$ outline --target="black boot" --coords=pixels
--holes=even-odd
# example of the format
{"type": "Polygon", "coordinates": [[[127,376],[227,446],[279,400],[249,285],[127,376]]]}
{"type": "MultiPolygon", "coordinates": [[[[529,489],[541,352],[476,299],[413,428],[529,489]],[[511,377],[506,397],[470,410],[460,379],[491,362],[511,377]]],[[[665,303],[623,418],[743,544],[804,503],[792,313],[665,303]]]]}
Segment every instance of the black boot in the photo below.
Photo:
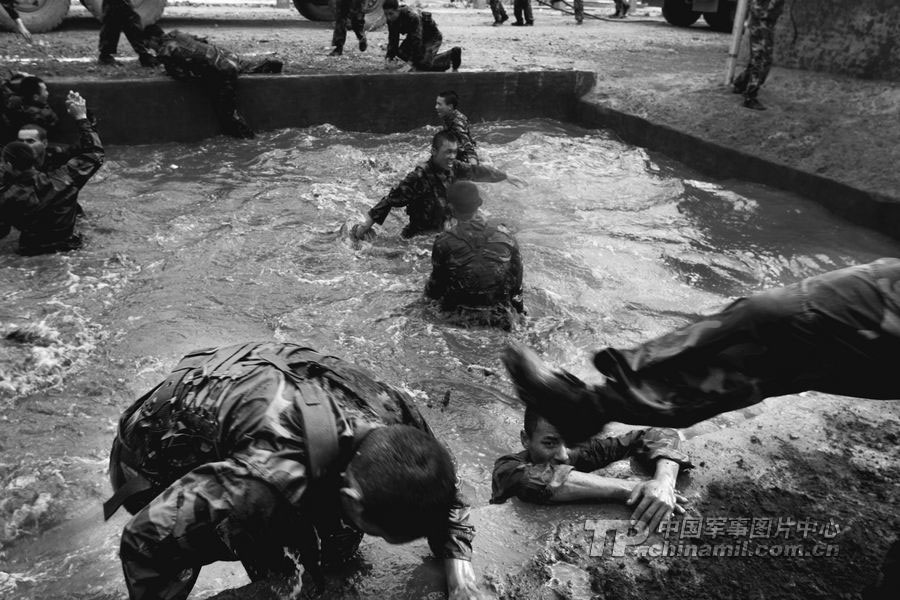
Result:
{"type": "Polygon", "coordinates": [[[749,109],[761,111],[766,110],[766,107],[755,97],[745,97],[743,104],[744,107],[749,109]]]}
{"type": "Polygon", "coordinates": [[[330,56],[341,56],[343,52],[343,50],[341,46],[335,46],[332,51],[327,55],[330,56]]]}
{"type": "Polygon", "coordinates": [[[367,49],[368,45],[366,36],[363,33],[362,37],[360,37],[358,41],[359,45],[359,50],[364,53],[367,49]]]}
{"type": "Polygon", "coordinates": [[[461,47],[453,47],[451,50],[451,61],[452,71],[455,72],[459,69],[461,62],[461,47]]]}

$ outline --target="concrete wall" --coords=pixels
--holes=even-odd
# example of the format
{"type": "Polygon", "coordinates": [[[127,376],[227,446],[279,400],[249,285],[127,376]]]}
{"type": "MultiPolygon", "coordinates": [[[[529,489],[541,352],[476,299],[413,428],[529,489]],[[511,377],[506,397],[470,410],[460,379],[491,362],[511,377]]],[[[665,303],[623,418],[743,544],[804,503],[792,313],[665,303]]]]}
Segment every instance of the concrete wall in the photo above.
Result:
{"type": "Polygon", "coordinates": [[[862,78],[900,81],[900,0],[786,0],[784,13],[776,28],[775,63],[783,66],[840,73],[862,78]]]}
{"type": "MultiPolygon", "coordinates": [[[[595,79],[593,73],[566,71],[543,72],[443,73],[288,76],[245,76],[239,82],[239,105],[252,126],[258,130],[298,127],[329,123],[346,130],[381,132],[404,131],[436,122],[433,106],[437,92],[451,88],[460,94],[461,107],[472,121],[547,117],[568,121],[573,117],[578,99],[593,87],[595,79]]],[[[216,135],[220,132],[208,96],[199,85],[161,78],[135,80],[85,81],[59,79],[48,81],[54,107],[61,115],[65,113],[62,103],[69,88],[80,91],[99,120],[98,128],[105,143],[136,144],[175,141],[193,141],[216,135]]],[[[71,119],[62,119],[69,128],[62,135],[68,138],[75,133],[71,119]]]]}

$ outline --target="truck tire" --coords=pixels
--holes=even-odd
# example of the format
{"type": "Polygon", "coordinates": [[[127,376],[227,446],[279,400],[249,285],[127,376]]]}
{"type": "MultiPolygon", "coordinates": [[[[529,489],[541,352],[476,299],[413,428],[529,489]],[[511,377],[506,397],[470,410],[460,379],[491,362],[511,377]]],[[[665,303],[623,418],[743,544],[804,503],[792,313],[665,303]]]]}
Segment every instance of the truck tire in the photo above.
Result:
{"type": "Polygon", "coordinates": [[[673,25],[681,27],[688,27],[694,24],[700,18],[701,13],[693,11],[688,1],[684,0],[665,0],[662,10],[662,14],[667,22],[673,25]]]}
{"type": "Polygon", "coordinates": [[[716,31],[729,33],[733,30],[733,25],[736,9],[736,4],[731,2],[720,0],[719,7],[717,12],[711,12],[703,13],[703,17],[710,28],[716,31]]]}
{"type": "MultiPolygon", "coordinates": [[[[154,23],[160,19],[164,11],[167,0],[131,0],[134,7],[141,19],[142,26],[146,26],[154,23]]],[[[81,0],[82,4],[99,20],[102,18],[102,0],[81,0]]]]}
{"type": "MultiPolygon", "coordinates": [[[[334,21],[335,8],[335,0],[292,0],[298,12],[307,19],[313,21],[334,21]]],[[[366,25],[365,30],[370,31],[376,29],[384,24],[385,20],[382,8],[383,0],[364,0],[364,11],[366,15],[366,25]]]]}
{"type": "MultiPolygon", "coordinates": [[[[29,0],[25,2],[21,1],[15,3],[15,7],[27,29],[32,33],[40,33],[50,31],[59,26],[69,10],[69,0],[29,0]]],[[[5,11],[1,11],[4,17],[9,17],[5,11]]],[[[14,24],[10,19],[10,23],[15,31],[14,24]]],[[[4,18],[4,24],[8,20],[4,18]]]]}

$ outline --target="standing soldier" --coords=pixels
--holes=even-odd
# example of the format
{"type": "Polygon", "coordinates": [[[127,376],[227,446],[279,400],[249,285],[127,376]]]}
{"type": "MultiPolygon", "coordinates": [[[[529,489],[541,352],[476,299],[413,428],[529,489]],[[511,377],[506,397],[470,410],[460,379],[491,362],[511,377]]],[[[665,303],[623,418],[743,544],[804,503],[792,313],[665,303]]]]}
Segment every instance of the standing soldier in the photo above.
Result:
{"type": "Polygon", "coordinates": [[[253,62],[244,60],[235,54],[219,47],[202,38],[176,30],[166,33],[155,24],[147,27],[147,39],[168,74],[177,80],[199,80],[212,96],[218,117],[226,134],[236,137],[252,138],[255,134],[237,108],[236,90],[238,75],[244,73],[280,73],[283,66],[281,61],[274,59],[265,59],[253,62]]]}
{"type": "Polygon", "coordinates": [[[453,91],[443,91],[438,94],[435,105],[435,109],[443,124],[443,131],[451,132],[456,136],[458,144],[458,152],[456,157],[458,161],[475,164],[479,162],[476,150],[476,144],[471,135],[468,118],[457,109],[458,103],[458,95],[453,91]]]}
{"type": "Polygon", "coordinates": [[[365,31],[365,14],[363,8],[363,0],[337,0],[335,10],[335,18],[332,45],[334,47],[328,56],[338,56],[342,55],[346,37],[348,24],[357,37],[360,51],[364,52],[367,48],[367,41],[365,31]]]}
{"type": "Polygon", "coordinates": [[[0,159],[0,238],[5,237],[13,226],[20,231],[18,253],[27,256],[78,249],[82,243],[81,237],[74,231],[76,220],[81,211],[78,201],[78,192],[104,163],[104,152],[99,138],[87,116],[86,102],[76,92],[70,92],[66,104],[69,114],[77,120],[81,133],[79,146],[65,164],[47,172],[39,171],[39,156],[32,144],[24,141],[12,141],[3,150],[0,159]]]}
{"type": "Polygon", "coordinates": [[[15,0],[0,0],[0,6],[4,9],[15,24],[19,34],[30,44],[33,42],[33,37],[23,22],[17,11],[14,9],[15,0]]]}
{"type": "MultiPolygon", "coordinates": [[[[418,166],[373,207],[368,212],[366,221],[353,227],[352,233],[355,238],[362,239],[375,223],[383,224],[393,207],[405,207],[410,220],[401,233],[402,238],[439,231],[449,222],[451,215],[446,202],[447,189],[455,180],[462,179],[490,182],[498,182],[510,178],[502,171],[482,165],[463,163],[456,160],[458,145],[455,134],[441,130],[433,137],[430,160],[418,166]]],[[[516,179],[510,182],[516,183],[520,180],[516,179]]]]}
{"type": "Polygon", "coordinates": [[[396,545],[426,536],[433,553],[444,561],[450,598],[473,600],[479,595],[470,560],[474,529],[469,523],[469,508],[456,487],[456,472],[450,453],[437,439],[410,398],[349,363],[297,345],[268,342],[200,350],[184,356],[169,377],[123,412],[111,451],[109,472],[114,494],[103,506],[106,519],[122,505],[134,515],[122,533],[120,554],[130,600],[184,600],[190,593],[203,566],[218,561],[241,561],[252,581],[278,578],[295,584],[298,560],[315,584],[322,581],[322,567],[348,561],[366,533],[396,545]]]}
{"type": "Polygon", "coordinates": [[[750,56],[747,68],[733,80],[733,91],[744,96],[744,107],[756,110],[765,110],[765,106],[757,99],[759,89],[765,82],[773,61],[774,31],[777,21],[783,10],[784,0],[751,0],[748,26],[750,39],[750,56]]]}
{"type": "Polygon", "coordinates": [[[102,23],[99,36],[99,54],[98,63],[106,65],[113,65],[117,63],[114,57],[117,52],[120,35],[123,32],[138,56],[141,66],[148,67],[156,66],[157,62],[152,55],[148,52],[140,19],[130,0],[102,0],[102,23]]]}
{"type": "Polygon", "coordinates": [[[508,20],[508,16],[503,5],[502,0],[490,0],[489,4],[494,20],[493,26],[499,26],[508,20]]]}
{"type": "Polygon", "coordinates": [[[494,326],[510,330],[519,314],[524,313],[523,296],[523,267],[518,244],[510,231],[503,224],[486,219],[478,209],[482,203],[477,186],[469,181],[458,181],[447,189],[447,202],[457,223],[437,236],[432,249],[432,272],[424,290],[427,297],[440,301],[443,310],[450,311],[463,322],[494,326]]]}
{"type": "Polygon", "coordinates": [[[630,3],[626,0],[614,0],[615,5],[616,9],[615,13],[608,17],[611,18],[622,19],[626,17],[630,9],[630,3]]]}
{"type": "Polygon", "coordinates": [[[398,58],[410,64],[417,71],[445,71],[451,68],[454,72],[458,70],[461,63],[461,47],[454,47],[448,52],[438,53],[442,42],[442,36],[430,12],[420,11],[399,5],[398,0],[384,0],[383,9],[388,25],[389,37],[386,57],[388,61],[398,58]],[[398,42],[401,34],[406,36],[402,43],[398,42]]]}

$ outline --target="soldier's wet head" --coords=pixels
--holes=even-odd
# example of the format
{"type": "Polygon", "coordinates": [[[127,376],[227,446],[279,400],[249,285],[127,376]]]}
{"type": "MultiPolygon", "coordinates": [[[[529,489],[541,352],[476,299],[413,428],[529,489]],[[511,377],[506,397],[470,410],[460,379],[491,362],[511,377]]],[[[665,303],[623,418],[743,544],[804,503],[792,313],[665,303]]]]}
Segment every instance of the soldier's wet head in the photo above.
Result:
{"type": "Polygon", "coordinates": [[[24,101],[28,103],[46,103],[49,97],[48,89],[45,83],[41,78],[34,76],[27,76],[21,79],[19,86],[19,92],[24,101]]]}
{"type": "Polygon", "coordinates": [[[455,468],[448,451],[433,437],[413,427],[404,425],[391,425],[376,428],[365,437],[343,474],[344,482],[340,491],[342,514],[360,530],[367,534],[380,537],[393,544],[406,543],[446,528],[447,517],[455,497],[455,468]]]}
{"type": "Polygon", "coordinates": [[[458,149],[458,142],[456,136],[452,132],[444,131],[439,131],[433,138],[431,159],[435,166],[443,170],[449,170],[451,167],[457,155],[458,149]]]}
{"type": "Polygon", "coordinates": [[[388,22],[392,22],[396,21],[400,14],[399,5],[398,0],[384,0],[382,7],[385,17],[388,22]]]}
{"type": "Polygon", "coordinates": [[[439,117],[443,118],[457,108],[458,104],[458,96],[454,90],[441,91],[437,96],[435,104],[435,110],[439,117]]]}
{"type": "Polygon", "coordinates": [[[48,136],[45,128],[33,124],[29,124],[21,127],[17,135],[18,140],[27,144],[32,148],[36,156],[38,165],[43,162],[46,151],[48,136]]]}
{"type": "Polygon", "coordinates": [[[0,163],[3,163],[15,172],[24,172],[35,167],[37,163],[37,155],[34,150],[28,143],[18,140],[9,143],[5,146],[0,154],[0,163]]]}
{"type": "Polygon", "coordinates": [[[455,181],[447,190],[447,201],[451,208],[454,216],[458,218],[465,218],[470,217],[476,213],[478,209],[483,203],[478,188],[472,181],[455,181]]]}

